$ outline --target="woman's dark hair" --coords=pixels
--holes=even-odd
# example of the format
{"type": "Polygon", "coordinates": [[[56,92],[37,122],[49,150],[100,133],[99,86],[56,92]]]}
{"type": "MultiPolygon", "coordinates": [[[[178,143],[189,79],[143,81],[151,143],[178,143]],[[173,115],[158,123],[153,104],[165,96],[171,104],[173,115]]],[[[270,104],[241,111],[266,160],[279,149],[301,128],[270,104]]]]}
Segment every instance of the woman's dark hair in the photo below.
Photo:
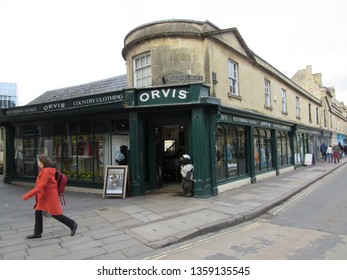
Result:
{"type": "Polygon", "coordinates": [[[41,154],[38,159],[43,165],[45,167],[50,167],[52,165],[52,161],[51,160],[47,155],[43,154],[41,154]]]}

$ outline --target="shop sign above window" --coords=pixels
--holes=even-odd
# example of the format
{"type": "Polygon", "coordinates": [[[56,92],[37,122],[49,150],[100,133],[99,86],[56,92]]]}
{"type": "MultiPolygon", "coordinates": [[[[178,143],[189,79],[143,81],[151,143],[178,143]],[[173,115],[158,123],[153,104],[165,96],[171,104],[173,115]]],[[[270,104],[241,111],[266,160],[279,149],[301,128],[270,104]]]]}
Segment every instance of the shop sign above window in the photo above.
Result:
{"type": "Polygon", "coordinates": [[[237,116],[231,116],[227,114],[226,114],[221,113],[218,120],[220,122],[224,122],[238,124],[245,125],[249,125],[266,128],[283,130],[286,131],[290,131],[292,127],[284,125],[266,121],[248,118],[237,116]]]}
{"type": "Polygon", "coordinates": [[[62,100],[46,103],[29,106],[16,107],[9,109],[5,110],[5,115],[9,116],[27,114],[49,112],[63,110],[70,110],[79,108],[105,104],[112,103],[118,103],[122,106],[123,97],[123,93],[110,93],[106,94],[102,94],[93,96],[87,96],[82,98],[62,100]]]}
{"type": "Polygon", "coordinates": [[[164,104],[181,103],[185,103],[190,101],[191,100],[190,95],[188,88],[164,88],[160,89],[151,89],[144,91],[139,92],[138,95],[137,102],[138,100],[138,105],[155,105],[164,104]]]}

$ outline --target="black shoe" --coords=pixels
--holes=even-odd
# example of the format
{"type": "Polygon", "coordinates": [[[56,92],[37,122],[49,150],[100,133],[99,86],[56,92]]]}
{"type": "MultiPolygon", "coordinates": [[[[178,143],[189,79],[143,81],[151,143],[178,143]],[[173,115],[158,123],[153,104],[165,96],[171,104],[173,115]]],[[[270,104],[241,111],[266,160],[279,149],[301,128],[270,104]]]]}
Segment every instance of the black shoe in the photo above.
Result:
{"type": "Polygon", "coordinates": [[[78,225],[75,221],[75,224],[72,226],[71,231],[71,236],[74,236],[76,232],[78,225]]]}
{"type": "Polygon", "coordinates": [[[35,234],[35,233],[26,237],[28,238],[26,239],[32,239],[41,238],[41,234],[35,234]]]}

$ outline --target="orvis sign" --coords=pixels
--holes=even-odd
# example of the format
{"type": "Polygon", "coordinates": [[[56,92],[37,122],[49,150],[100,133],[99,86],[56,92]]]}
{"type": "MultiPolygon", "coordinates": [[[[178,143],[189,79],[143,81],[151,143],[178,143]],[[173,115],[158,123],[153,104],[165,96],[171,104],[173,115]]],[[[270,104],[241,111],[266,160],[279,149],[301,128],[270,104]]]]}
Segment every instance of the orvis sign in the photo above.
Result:
{"type": "Polygon", "coordinates": [[[185,103],[191,101],[189,90],[188,88],[163,88],[161,89],[151,89],[144,91],[140,91],[137,96],[137,101],[138,105],[160,105],[164,104],[185,103]]]}
{"type": "Polygon", "coordinates": [[[13,115],[17,115],[37,113],[48,112],[63,110],[75,109],[83,107],[88,107],[97,105],[101,105],[111,103],[119,103],[122,107],[123,93],[109,93],[107,94],[102,94],[95,96],[89,96],[82,98],[62,100],[53,102],[22,107],[15,107],[10,109],[6,109],[5,114],[6,116],[13,115]]]}

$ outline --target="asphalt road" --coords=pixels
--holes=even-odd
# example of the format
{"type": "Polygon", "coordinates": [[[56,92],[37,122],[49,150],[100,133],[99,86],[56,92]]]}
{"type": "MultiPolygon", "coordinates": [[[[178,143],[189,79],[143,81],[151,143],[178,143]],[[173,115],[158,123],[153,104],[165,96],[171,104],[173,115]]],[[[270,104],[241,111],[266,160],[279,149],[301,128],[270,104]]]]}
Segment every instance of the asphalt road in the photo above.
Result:
{"type": "Polygon", "coordinates": [[[183,259],[228,260],[347,260],[347,190],[345,177],[347,165],[333,172],[283,204],[278,206],[259,218],[236,227],[203,237],[196,238],[178,246],[172,246],[149,258],[156,259],[176,260],[183,259]]]}

